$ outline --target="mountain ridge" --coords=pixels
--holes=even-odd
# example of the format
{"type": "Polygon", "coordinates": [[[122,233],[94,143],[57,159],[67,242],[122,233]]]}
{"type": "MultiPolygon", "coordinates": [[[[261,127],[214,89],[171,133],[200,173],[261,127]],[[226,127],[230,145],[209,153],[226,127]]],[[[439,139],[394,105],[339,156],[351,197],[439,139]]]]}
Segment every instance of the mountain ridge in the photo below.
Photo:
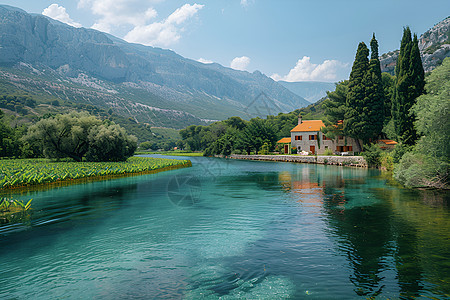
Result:
{"type": "MultiPolygon", "coordinates": [[[[266,113],[287,112],[308,105],[308,101],[297,95],[258,71],[252,73],[230,69],[217,64],[205,64],[185,58],[170,50],[129,43],[119,38],[92,29],[76,28],[41,15],[27,13],[22,10],[6,6],[0,6],[0,64],[6,73],[25,64],[42,73],[51,73],[52,80],[75,83],[110,95],[113,101],[91,100],[102,107],[115,109],[120,106],[117,112],[132,116],[140,123],[150,118],[152,113],[142,111],[137,114],[127,113],[124,106],[137,102],[143,107],[152,107],[164,109],[182,109],[198,118],[211,120],[222,119],[235,115],[247,118],[257,116],[260,111],[255,107],[249,109],[249,104],[263,92],[269,100],[272,109],[266,113]],[[132,98],[133,94],[139,94],[139,101],[132,98]],[[116,100],[122,97],[128,101],[116,100]]],[[[47,88],[51,93],[53,88],[49,78],[47,88]]],[[[34,76],[40,76],[34,71],[34,76]]],[[[72,101],[80,101],[76,98],[72,101]]]]}

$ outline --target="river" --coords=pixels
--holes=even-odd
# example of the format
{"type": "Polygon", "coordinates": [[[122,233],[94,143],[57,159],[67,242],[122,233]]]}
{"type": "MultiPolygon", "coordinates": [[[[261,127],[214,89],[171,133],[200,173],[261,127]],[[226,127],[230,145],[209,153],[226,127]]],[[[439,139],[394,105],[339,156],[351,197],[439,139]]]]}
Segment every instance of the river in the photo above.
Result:
{"type": "Polygon", "coordinates": [[[36,191],[23,191],[12,196],[25,200],[33,198],[32,208],[22,222],[0,224],[0,299],[200,299],[362,299],[425,298],[448,299],[450,295],[450,214],[448,193],[404,189],[391,183],[377,170],[320,165],[247,161],[197,157],[179,158],[192,160],[193,167],[154,174],[81,184],[36,191]]]}

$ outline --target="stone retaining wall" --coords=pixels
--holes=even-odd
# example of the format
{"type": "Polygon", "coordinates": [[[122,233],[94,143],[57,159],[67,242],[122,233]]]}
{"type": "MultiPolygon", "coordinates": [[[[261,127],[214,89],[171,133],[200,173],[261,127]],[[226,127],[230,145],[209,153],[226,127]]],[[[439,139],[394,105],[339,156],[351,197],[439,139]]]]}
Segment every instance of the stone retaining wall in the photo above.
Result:
{"type": "Polygon", "coordinates": [[[367,163],[363,156],[311,156],[289,155],[237,155],[236,154],[229,156],[229,158],[236,159],[256,160],[267,161],[289,162],[302,163],[323,164],[334,165],[348,166],[361,167],[368,167],[367,163]]]}

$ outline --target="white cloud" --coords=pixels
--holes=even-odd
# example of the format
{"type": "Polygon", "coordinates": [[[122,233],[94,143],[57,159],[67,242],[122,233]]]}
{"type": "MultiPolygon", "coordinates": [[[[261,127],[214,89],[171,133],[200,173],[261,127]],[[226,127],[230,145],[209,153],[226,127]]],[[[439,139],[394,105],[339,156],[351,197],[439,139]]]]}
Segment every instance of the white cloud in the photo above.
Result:
{"type": "Polygon", "coordinates": [[[281,76],[278,74],[274,74],[270,77],[277,81],[281,80],[290,82],[303,81],[335,81],[340,80],[344,73],[348,72],[349,65],[336,60],[326,60],[321,64],[315,64],[310,62],[310,57],[305,56],[301,59],[299,59],[295,67],[289,71],[289,73],[285,76],[281,76]]]}
{"type": "Polygon", "coordinates": [[[253,0],[241,0],[240,2],[241,6],[246,7],[253,3],[255,1],[253,0]]]}
{"type": "Polygon", "coordinates": [[[189,4],[185,4],[174,12],[164,20],[160,22],[156,22],[146,25],[139,25],[134,27],[131,31],[126,34],[125,39],[130,42],[134,42],[154,46],[161,46],[166,47],[175,43],[181,38],[181,34],[185,29],[182,25],[189,19],[196,15],[198,11],[204,7],[204,5],[196,4],[191,5],[189,4]]]}
{"type": "Polygon", "coordinates": [[[143,26],[150,20],[157,16],[157,11],[151,6],[155,3],[160,2],[160,0],[79,0],[78,4],[78,8],[87,8],[95,15],[99,16],[99,17],[91,28],[110,33],[115,29],[125,26],[143,26]]]}
{"type": "Polygon", "coordinates": [[[212,61],[207,59],[201,58],[200,57],[197,61],[202,63],[205,64],[211,64],[214,62],[212,61]]]}
{"type": "Polygon", "coordinates": [[[67,24],[71,26],[76,27],[78,28],[82,26],[80,23],[74,22],[66,11],[65,7],[61,6],[57,4],[51,4],[51,5],[43,10],[42,14],[51,18],[67,24]]]}
{"type": "Polygon", "coordinates": [[[241,56],[243,57],[237,57],[232,60],[230,64],[230,67],[234,69],[244,71],[250,63],[250,58],[246,56],[241,56]]]}

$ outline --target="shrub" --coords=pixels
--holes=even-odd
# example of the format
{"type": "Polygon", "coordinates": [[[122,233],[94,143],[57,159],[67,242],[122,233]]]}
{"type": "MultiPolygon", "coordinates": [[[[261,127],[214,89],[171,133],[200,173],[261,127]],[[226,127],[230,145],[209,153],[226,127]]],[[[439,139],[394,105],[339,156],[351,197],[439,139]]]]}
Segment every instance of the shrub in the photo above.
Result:
{"type": "Polygon", "coordinates": [[[324,155],[328,156],[333,155],[333,151],[329,148],[327,148],[326,150],[325,148],[324,155]]]}
{"type": "Polygon", "coordinates": [[[364,152],[362,152],[362,155],[365,159],[369,167],[377,167],[381,166],[381,158],[383,153],[379,146],[375,145],[376,144],[373,144],[369,145],[364,145],[364,152]]]}
{"type": "Polygon", "coordinates": [[[297,154],[298,152],[297,153],[297,148],[296,147],[292,147],[291,152],[291,154],[297,154]]]}
{"type": "Polygon", "coordinates": [[[396,167],[394,173],[394,178],[407,187],[425,187],[444,188],[448,188],[448,177],[449,163],[431,156],[420,153],[408,152],[402,158],[400,162],[396,167]]]}
{"type": "Polygon", "coordinates": [[[383,152],[381,158],[381,169],[387,171],[392,172],[394,169],[394,161],[393,157],[390,152],[383,152]]]}

